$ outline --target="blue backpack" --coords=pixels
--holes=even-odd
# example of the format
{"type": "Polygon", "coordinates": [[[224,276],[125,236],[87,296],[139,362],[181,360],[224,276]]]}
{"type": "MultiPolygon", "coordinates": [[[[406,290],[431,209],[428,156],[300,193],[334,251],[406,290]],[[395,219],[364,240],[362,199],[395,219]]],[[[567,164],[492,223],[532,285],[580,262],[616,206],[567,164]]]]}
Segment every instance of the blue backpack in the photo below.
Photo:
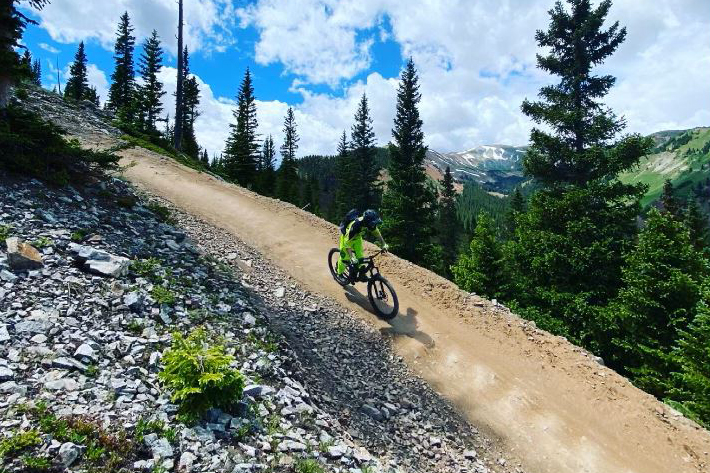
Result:
{"type": "Polygon", "coordinates": [[[350,224],[358,218],[360,214],[357,209],[352,209],[345,215],[339,226],[340,231],[341,235],[345,235],[347,229],[350,224]]]}

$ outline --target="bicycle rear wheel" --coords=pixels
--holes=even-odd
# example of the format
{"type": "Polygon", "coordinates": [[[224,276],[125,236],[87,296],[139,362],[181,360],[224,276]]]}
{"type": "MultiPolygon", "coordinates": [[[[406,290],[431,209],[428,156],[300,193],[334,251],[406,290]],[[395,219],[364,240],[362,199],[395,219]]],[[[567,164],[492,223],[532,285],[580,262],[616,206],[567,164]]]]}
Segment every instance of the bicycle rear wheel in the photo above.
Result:
{"type": "Polygon", "coordinates": [[[367,288],[368,298],[377,315],[384,320],[390,320],[397,316],[399,305],[397,296],[391,284],[382,276],[377,275],[369,281],[367,288]]]}
{"type": "Polygon", "coordinates": [[[341,275],[337,274],[337,264],[340,257],[340,250],[337,248],[332,248],[328,255],[328,263],[331,274],[333,278],[336,282],[342,286],[346,286],[348,283],[348,277],[346,272],[341,275]]]}

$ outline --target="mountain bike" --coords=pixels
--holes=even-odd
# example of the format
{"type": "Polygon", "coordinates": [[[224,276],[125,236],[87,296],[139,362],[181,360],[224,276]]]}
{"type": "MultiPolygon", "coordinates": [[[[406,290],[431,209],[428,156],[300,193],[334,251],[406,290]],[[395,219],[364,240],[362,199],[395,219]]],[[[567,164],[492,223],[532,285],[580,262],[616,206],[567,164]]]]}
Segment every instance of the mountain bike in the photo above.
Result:
{"type": "Polygon", "coordinates": [[[349,284],[353,285],[357,282],[366,282],[368,298],[374,310],[379,317],[385,320],[393,319],[398,314],[399,304],[397,296],[392,286],[380,273],[378,267],[374,264],[374,259],[385,251],[381,250],[369,256],[359,260],[358,268],[353,268],[350,264],[341,276],[337,272],[337,264],[340,257],[340,250],[337,248],[332,248],[328,255],[328,262],[330,271],[332,276],[337,283],[344,287],[349,284]]]}

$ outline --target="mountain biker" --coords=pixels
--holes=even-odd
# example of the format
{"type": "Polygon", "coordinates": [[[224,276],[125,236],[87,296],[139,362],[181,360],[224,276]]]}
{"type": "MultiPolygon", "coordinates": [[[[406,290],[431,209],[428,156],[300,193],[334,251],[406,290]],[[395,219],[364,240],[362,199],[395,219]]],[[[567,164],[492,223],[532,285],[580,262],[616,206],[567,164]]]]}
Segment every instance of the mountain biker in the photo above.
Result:
{"type": "Polygon", "coordinates": [[[368,209],[360,217],[351,218],[358,213],[354,209],[347,214],[341,226],[340,246],[340,256],[337,266],[337,271],[338,275],[342,275],[345,269],[348,264],[352,269],[356,268],[360,260],[364,257],[363,248],[363,236],[368,231],[375,235],[379,241],[379,246],[385,253],[389,249],[388,245],[386,244],[378,227],[383,222],[375,210],[368,209]]]}

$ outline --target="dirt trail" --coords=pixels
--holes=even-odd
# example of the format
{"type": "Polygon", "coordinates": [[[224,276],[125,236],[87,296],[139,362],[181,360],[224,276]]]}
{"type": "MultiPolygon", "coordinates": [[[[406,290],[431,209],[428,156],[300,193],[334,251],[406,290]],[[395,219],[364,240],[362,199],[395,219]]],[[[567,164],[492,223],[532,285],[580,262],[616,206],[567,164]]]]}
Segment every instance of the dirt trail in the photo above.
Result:
{"type": "MultiPolygon", "coordinates": [[[[451,400],[477,427],[502,439],[513,455],[523,459],[526,472],[680,473],[709,471],[710,433],[686,420],[564,340],[541,331],[503,309],[462,292],[452,284],[427,271],[390,255],[381,260],[381,270],[397,289],[402,314],[389,324],[375,319],[361,298],[355,298],[333,282],[326,265],[326,253],[336,243],[336,227],[292,206],[259,196],[141,149],[123,150],[123,164],[134,163],[125,173],[135,184],[232,233],[256,248],[313,291],[330,296],[378,326],[384,336],[393,336],[396,352],[440,393],[451,400]]],[[[107,136],[82,141],[92,145],[106,145],[107,136]]]]}

